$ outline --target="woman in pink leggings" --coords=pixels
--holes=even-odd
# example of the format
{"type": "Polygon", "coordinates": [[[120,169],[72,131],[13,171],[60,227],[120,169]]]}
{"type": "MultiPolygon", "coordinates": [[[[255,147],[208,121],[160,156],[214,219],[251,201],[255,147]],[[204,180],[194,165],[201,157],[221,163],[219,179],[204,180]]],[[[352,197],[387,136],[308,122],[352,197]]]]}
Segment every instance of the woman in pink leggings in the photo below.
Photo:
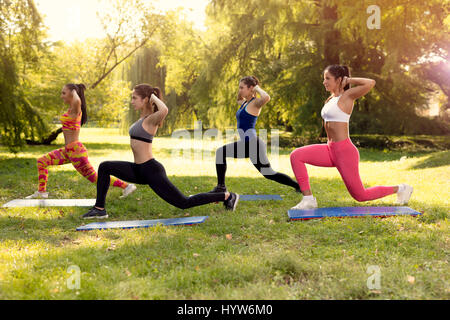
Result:
{"type": "Polygon", "coordinates": [[[351,196],[359,202],[377,199],[397,193],[397,204],[406,204],[409,200],[413,191],[411,186],[404,184],[396,186],[378,186],[366,189],[363,185],[359,173],[359,153],[349,137],[349,120],[353,109],[354,101],[368,93],[376,85],[374,80],[362,78],[351,78],[348,67],[337,65],[331,65],[324,70],[324,88],[332,94],[326,102],[321,112],[329,143],[305,146],[294,150],[290,156],[292,167],[303,195],[302,201],[291,209],[310,209],[317,208],[317,202],[312,194],[307,171],[305,164],[323,167],[336,167],[340,174],[351,196]],[[350,85],[356,86],[350,89],[350,85]]]}

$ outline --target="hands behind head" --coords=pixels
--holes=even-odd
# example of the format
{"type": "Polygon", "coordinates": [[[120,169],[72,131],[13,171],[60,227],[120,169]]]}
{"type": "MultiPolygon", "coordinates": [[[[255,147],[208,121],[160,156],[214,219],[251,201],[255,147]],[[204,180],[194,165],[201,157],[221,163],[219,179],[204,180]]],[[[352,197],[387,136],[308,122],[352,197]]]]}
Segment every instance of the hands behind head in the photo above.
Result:
{"type": "Polygon", "coordinates": [[[344,76],[341,83],[341,87],[342,89],[346,87],[348,84],[348,79],[350,79],[346,76],[344,76]]]}
{"type": "MultiPolygon", "coordinates": [[[[153,92],[150,97],[149,102],[152,107],[157,108],[157,106],[156,102],[158,98],[157,97],[153,92]]],[[[158,109],[153,109],[156,110],[158,109]]]]}

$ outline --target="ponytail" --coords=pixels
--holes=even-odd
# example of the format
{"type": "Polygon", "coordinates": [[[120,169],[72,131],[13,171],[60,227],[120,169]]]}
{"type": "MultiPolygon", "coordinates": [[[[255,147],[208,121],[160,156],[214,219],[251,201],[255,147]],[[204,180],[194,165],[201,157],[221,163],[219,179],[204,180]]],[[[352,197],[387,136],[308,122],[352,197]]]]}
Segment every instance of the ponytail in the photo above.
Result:
{"type": "MultiPolygon", "coordinates": [[[[152,94],[156,94],[154,95],[157,96],[161,101],[162,97],[162,93],[161,90],[157,87],[154,87],[153,90],[152,94]]],[[[151,94],[150,95],[151,97],[151,94]]]]}
{"type": "MultiPolygon", "coordinates": [[[[162,94],[161,90],[157,87],[155,87],[154,86],[153,91],[150,95],[149,98],[149,100],[152,94],[153,94],[158,98],[161,100],[162,100],[162,94]]],[[[159,111],[158,110],[158,109],[157,105],[153,103],[153,112],[159,111]]]]}
{"type": "Polygon", "coordinates": [[[87,110],[86,101],[85,97],[84,92],[86,89],[85,85],[83,84],[79,84],[75,85],[80,89],[77,92],[81,100],[81,106],[82,112],[81,125],[84,125],[87,121],[87,110]]]}
{"type": "MultiPolygon", "coordinates": [[[[344,76],[349,78],[351,77],[350,74],[350,70],[348,66],[344,65],[341,67],[343,68],[343,72],[344,76]]],[[[350,84],[348,84],[344,87],[344,91],[348,90],[349,88],[350,90],[350,84]]]]}

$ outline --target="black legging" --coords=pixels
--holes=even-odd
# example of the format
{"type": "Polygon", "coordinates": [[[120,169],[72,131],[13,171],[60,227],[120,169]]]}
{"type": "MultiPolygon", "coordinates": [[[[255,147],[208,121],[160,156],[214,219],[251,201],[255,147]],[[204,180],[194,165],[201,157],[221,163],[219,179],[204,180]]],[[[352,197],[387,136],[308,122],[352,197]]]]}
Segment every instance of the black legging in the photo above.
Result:
{"type": "Polygon", "coordinates": [[[105,200],[110,184],[110,175],[114,176],[120,179],[131,183],[142,184],[148,184],[158,196],[170,204],[181,209],[185,209],[210,203],[224,201],[225,199],[225,192],[213,193],[202,193],[187,197],[176,187],[169,181],[164,168],[157,160],[153,159],[141,164],[137,164],[129,162],[117,161],[107,161],[101,163],[98,170],[97,193],[97,197],[95,206],[101,208],[105,208],[105,200]]]}
{"type": "Polygon", "coordinates": [[[253,164],[262,175],[266,178],[285,185],[290,186],[296,189],[300,189],[298,183],[285,174],[276,172],[272,169],[267,156],[266,144],[258,137],[251,137],[247,140],[242,140],[225,145],[216,151],[216,173],[217,171],[218,184],[225,185],[225,175],[227,168],[226,157],[241,158],[250,158],[253,164]]]}

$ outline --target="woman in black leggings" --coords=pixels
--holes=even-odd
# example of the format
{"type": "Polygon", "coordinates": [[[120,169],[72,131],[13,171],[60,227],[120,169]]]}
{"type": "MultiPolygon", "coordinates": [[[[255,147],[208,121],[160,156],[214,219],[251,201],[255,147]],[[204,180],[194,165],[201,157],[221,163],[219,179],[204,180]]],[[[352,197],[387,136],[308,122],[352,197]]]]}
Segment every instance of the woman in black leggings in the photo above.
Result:
{"type": "Polygon", "coordinates": [[[110,182],[110,176],[114,176],[123,180],[138,184],[148,184],[157,195],[172,205],[181,209],[185,209],[210,203],[223,201],[225,208],[234,211],[239,200],[239,195],[227,192],[203,193],[187,197],[183,194],[169,181],[164,168],[152,155],[152,142],[159,126],[161,126],[168,112],[168,108],[161,99],[161,91],[146,84],[135,86],[132,97],[132,104],[136,110],[141,110],[141,118],[130,127],[130,143],[134,156],[135,162],[109,161],[101,163],[98,170],[97,197],[95,206],[82,216],[83,219],[102,218],[108,218],[105,208],[105,201],[110,182]]]}
{"type": "Polygon", "coordinates": [[[274,171],[269,162],[267,155],[266,144],[257,136],[255,127],[257,119],[261,112],[262,107],[270,100],[270,96],[263,90],[259,86],[259,82],[257,78],[253,76],[249,76],[242,78],[239,84],[238,103],[240,107],[236,114],[237,122],[237,127],[241,141],[239,141],[225,145],[216,151],[216,168],[218,184],[211,192],[223,192],[227,191],[225,184],[225,176],[227,168],[226,157],[241,158],[250,158],[252,163],[263,176],[268,179],[291,187],[300,192],[299,186],[297,182],[285,174],[274,171]],[[255,97],[258,92],[261,98],[255,97]]]}

